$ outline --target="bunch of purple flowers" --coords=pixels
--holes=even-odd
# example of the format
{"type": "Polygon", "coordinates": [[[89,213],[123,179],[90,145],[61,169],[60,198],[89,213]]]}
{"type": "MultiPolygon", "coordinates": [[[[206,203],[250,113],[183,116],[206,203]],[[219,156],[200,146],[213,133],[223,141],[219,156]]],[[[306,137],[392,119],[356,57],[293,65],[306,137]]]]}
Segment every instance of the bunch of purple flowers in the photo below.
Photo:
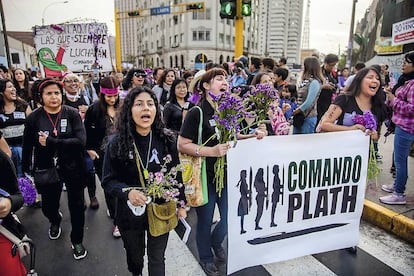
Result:
{"type": "MultiPolygon", "coordinates": [[[[365,126],[366,130],[375,131],[377,130],[377,123],[374,115],[369,111],[365,111],[362,115],[354,113],[352,115],[352,119],[355,124],[359,124],[365,126]]],[[[378,166],[377,163],[376,153],[374,147],[372,139],[371,139],[370,143],[370,147],[368,164],[367,175],[368,179],[374,179],[375,177],[377,184],[377,177],[379,174],[381,170],[378,166]]]]}
{"type": "Polygon", "coordinates": [[[255,114],[257,124],[261,123],[268,118],[268,111],[275,108],[275,102],[280,99],[279,95],[277,90],[273,88],[270,84],[258,84],[254,87],[252,86],[249,92],[244,95],[244,103],[246,107],[246,111],[255,114]]]}
{"type": "Polygon", "coordinates": [[[163,158],[164,162],[161,166],[161,171],[154,173],[149,173],[148,175],[147,186],[145,192],[146,196],[150,196],[154,199],[157,198],[164,199],[167,201],[178,201],[179,192],[179,188],[183,187],[181,182],[180,184],[177,179],[178,173],[183,170],[181,165],[173,166],[168,172],[167,166],[172,160],[171,154],[163,158]]]}
{"type": "MultiPolygon", "coordinates": [[[[216,95],[209,93],[216,107],[216,112],[213,116],[213,118],[216,122],[216,133],[215,135],[220,143],[226,143],[232,140],[236,141],[238,132],[240,131],[240,124],[244,117],[245,113],[242,99],[228,91],[216,95]]],[[[223,156],[217,158],[215,165],[215,176],[216,190],[220,197],[224,184],[224,175],[225,157],[223,156]]]]}
{"type": "Polygon", "coordinates": [[[25,177],[20,177],[22,178],[18,178],[18,186],[21,193],[23,195],[24,201],[25,204],[30,205],[35,203],[37,195],[37,192],[32,182],[29,178],[25,177]]]}
{"type": "Polygon", "coordinates": [[[355,124],[359,124],[364,126],[367,130],[371,130],[372,131],[377,129],[377,123],[375,117],[372,113],[371,111],[365,111],[362,115],[354,113],[352,115],[352,119],[355,124]]]}

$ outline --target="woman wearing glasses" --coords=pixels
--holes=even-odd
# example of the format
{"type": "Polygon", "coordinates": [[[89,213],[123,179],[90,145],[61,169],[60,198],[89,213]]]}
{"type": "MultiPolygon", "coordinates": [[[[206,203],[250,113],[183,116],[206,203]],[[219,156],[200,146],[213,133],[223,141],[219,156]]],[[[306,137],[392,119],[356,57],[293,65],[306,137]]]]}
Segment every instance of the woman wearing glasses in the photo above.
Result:
{"type": "Polygon", "coordinates": [[[121,92],[120,97],[122,99],[124,99],[130,90],[136,87],[147,86],[148,86],[146,80],[147,76],[146,72],[142,69],[132,69],[130,70],[129,70],[126,76],[122,82],[122,86],[124,90],[124,91],[121,92]]]}

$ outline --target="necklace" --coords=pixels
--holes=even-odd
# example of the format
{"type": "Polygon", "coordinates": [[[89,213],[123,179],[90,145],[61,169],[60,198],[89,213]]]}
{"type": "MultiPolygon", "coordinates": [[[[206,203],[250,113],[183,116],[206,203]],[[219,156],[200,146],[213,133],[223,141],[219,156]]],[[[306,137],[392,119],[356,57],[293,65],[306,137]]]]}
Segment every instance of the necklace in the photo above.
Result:
{"type": "Polygon", "coordinates": [[[57,128],[57,124],[60,118],[61,113],[62,109],[59,110],[61,111],[59,111],[55,121],[54,123],[49,113],[45,110],[47,116],[49,120],[53,127],[53,133],[56,137],[58,135],[57,128]]]}
{"type": "Polygon", "coordinates": [[[150,152],[150,148],[152,143],[152,131],[151,129],[150,134],[148,149],[147,154],[146,164],[144,167],[144,165],[138,151],[137,146],[136,148],[135,141],[133,144],[135,152],[138,158],[139,162],[144,170],[143,171],[144,176],[145,180],[148,180],[149,176],[148,168],[150,152]]]}

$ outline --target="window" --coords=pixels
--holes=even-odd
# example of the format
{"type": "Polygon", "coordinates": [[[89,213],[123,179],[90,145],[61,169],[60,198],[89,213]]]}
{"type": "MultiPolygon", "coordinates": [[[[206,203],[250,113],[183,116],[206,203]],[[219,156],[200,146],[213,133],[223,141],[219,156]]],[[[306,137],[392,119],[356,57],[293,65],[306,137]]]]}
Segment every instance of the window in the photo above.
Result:
{"type": "Polygon", "coordinates": [[[192,19],[195,20],[210,20],[211,18],[211,10],[210,8],[206,8],[204,12],[193,12],[192,19]]]}
{"type": "Polygon", "coordinates": [[[224,35],[225,34],[221,33],[219,35],[219,43],[224,43],[224,35]]]}
{"type": "Polygon", "coordinates": [[[211,32],[208,30],[200,30],[198,31],[193,31],[193,41],[210,41],[211,39],[211,32]]]}

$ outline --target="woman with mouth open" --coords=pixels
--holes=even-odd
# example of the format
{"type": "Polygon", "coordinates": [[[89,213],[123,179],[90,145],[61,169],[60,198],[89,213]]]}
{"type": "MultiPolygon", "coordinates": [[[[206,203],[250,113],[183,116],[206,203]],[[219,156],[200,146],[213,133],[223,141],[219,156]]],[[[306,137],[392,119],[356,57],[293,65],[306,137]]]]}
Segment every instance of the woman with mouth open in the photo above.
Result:
{"type": "MultiPolygon", "coordinates": [[[[202,147],[197,144],[198,136],[198,127],[200,120],[200,112],[198,108],[192,108],[188,112],[182,125],[178,139],[178,148],[179,152],[196,156],[206,156],[206,160],[208,195],[208,204],[195,208],[197,215],[197,228],[196,239],[200,262],[207,275],[219,275],[218,270],[214,262],[214,254],[219,262],[225,262],[226,258],[222,243],[227,233],[227,212],[228,208],[227,195],[227,186],[225,183],[220,198],[216,190],[214,180],[215,173],[214,166],[217,157],[225,156],[229,148],[228,144],[219,144],[217,139],[211,139],[207,144],[202,147]],[[213,232],[211,232],[214,210],[217,203],[220,215],[220,220],[217,224],[213,232]],[[213,256],[212,248],[214,252],[213,256]]],[[[227,90],[229,86],[226,80],[227,76],[226,72],[222,69],[218,68],[214,68],[209,70],[201,77],[199,85],[201,96],[198,106],[201,108],[203,114],[202,133],[202,143],[205,143],[215,132],[215,125],[212,119],[215,112],[213,103],[209,92],[217,95],[227,90]]]]}
{"type": "Polygon", "coordinates": [[[353,130],[359,129],[371,136],[371,139],[378,140],[378,135],[377,130],[366,130],[365,126],[356,123],[352,120],[355,114],[363,115],[364,112],[370,111],[374,116],[377,122],[377,128],[381,127],[379,122],[384,122],[386,108],[383,97],[380,92],[381,80],[379,72],[373,67],[360,70],[355,77],[349,89],[346,93],[338,95],[322,118],[317,128],[316,132],[327,132],[353,130]]]}
{"type": "MultiPolygon", "coordinates": [[[[137,187],[147,186],[148,173],[155,173],[161,171],[161,166],[164,158],[169,154],[173,160],[167,165],[169,169],[179,163],[175,137],[172,132],[167,132],[162,122],[160,106],[154,92],[149,88],[142,86],[131,89],[120,108],[120,114],[116,121],[116,133],[111,139],[105,151],[103,166],[102,184],[106,192],[117,198],[115,221],[119,228],[126,253],[128,269],[133,275],[142,275],[145,250],[147,246],[148,262],[148,269],[149,275],[155,276],[165,275],[165,254],[169,233],[164,234],[156,237],[152,236],[148,230],[148,222],[147,213],[139,214],[134,214],[132,210],[137,207],[146,205],[148,198],[144,193],[137,189],[137,187]],[[145,232],[147,232],[147,244],[145,244],[145,232]]],[[[185,218],[187,214],[184,206],[178,206],[178,217],[185,218]]],[[[184,190],[182,186],[178,197],[179,201],[185,201],[184,190]]],[[[159,199],[155,199],[156,203],[160,203],[159,199]]]]}

